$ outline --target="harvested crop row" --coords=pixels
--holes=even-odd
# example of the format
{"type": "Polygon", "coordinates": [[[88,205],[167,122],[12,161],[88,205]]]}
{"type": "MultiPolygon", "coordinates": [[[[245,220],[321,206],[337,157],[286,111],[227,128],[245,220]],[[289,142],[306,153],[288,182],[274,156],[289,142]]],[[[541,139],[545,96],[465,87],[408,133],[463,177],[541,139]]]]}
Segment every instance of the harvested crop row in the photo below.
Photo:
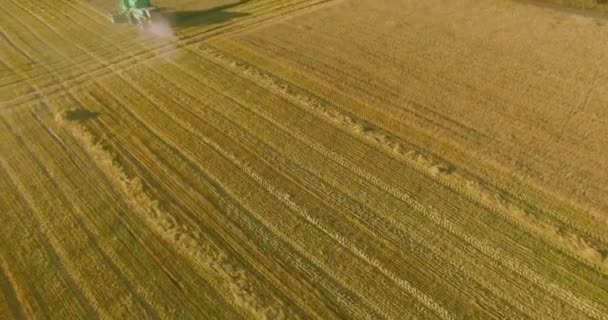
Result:
{"type": "MultiPolygon", "coordinates": [[[[559,215],[555,221],[546,218],[542,221],[532,209],[518,206],[506,192],[495,193],[488,185],[484,186],[472,178],[465,176],[457,172],[448,172],[453,170],[452,166],[433,159],[416,149],[407,150],[409,146],[404,144],[387,132],[361,119],[353,118],[353,114],[336,111],[336,107],[297,87],[259,71],[242,62],[233,60],[207,47],[204,52],[214,57],[219,62],[238,72],[243,73],[250,79],[266,86],[275,92],[311,111],[316,112],[331,123],[335,123],[340,128],[347,132],[370,142],[374,146],[403,162],[419,172],[428,176],[444,186],[499,214],[506,214],[508,218],[528,229],[543,236],[548,243],[556,242],[584,260],[604,268],[607,263],[597,248],[603,246],[591,243],[578,233],[566,229],[559,215]],[[559,234],[554,231],[559,228],[561,230],[559,234]]],[[[596,227],[592,224],[572,227],[587,233],[591,228],[596,227]]],[[[604,241],[602,234],[599,230],[596,236],[597,241],[604,241]]]]}
{"type": "MultiPolygon", "coordinates": [[[[88,177],[88,181],[104,181],[103,175],[96,177],[90,173],[96,172],[95,167],[99,164],[88,159],[79,159],[76,167],[66,173],[68,178],[79,182],[77,191],[69,189],[56,194],[77,195],[86,199],[89,206],[83,206],[70,210],[66,207],[63,212],[68,215],[61,219],[56,214],[54,219],[42,222],[45,228],[49,228],[55,232],[71,230],[70,234],[74,236],[77,229],[61,227],[58,223],[64,223],[76,226],[79,220],[87,226],[89,236],[94,236],[104,243],[97,248],[113,261],[104,263],[92,263],[83,258],[76,260],[72,253],[68,261],[74,261],[73,268],[86,275],[86,279],[91,279],[96,273],[103,274],[115,274],[126,278],[114,280],[99,280],[95,289],[101,291],[90,293],[90,298],[95,300],[112,298],[125,303],[135,300],[139,305],[140,311],[144,315],[162,314],[167,315],[175,312],[175,306],[182,305],[181,301],[187,301],[183,306],[182,310],[189,310],[187,314],[192,314],[197,309],[195,304],[205,300],[200,293],[196,302],[191,300],[184,300],[185,297],[160,295],[154,287],[161,285],[168,290],[174,286],[174,282],[160,268],[166,268],[167,261],[172,261],[175,275],[179,279],[181,273],[185,278],[182,282],[193,285],[198,284],[197,289],[205,287],[204,283],[191,276],[199,273],[194,271],[189,271],[190,276],[185,276],[191,268],[181,262],[170,254],[165,243],[159,242],[154,238],[150,238],[150,232],[141,228],[141,220],[135,219],[123,213],[130,211],[125,205],[116,206],[121,196],[112,192],[98,190],[92,192],[100,197],[93,197],[85,195],[85,191],[100,185],[88,186],[80,181],[84,177],[88,177]],[[119,212],[108,211],[109,216],[104,217],[92,212],[96,211],[100,207],[118,208],[119,212]],[[119,293],[111,294],[109,290],[114,284],[119,293]],[[156,284],[148,283],[150,278],[156,279],[156,284]],[[133,252],[125,257],[123,252],[133,252]],[[87,172],[84,167],[93,167],[87,172]],[[124,290],[131,287],[132,292],[124,290]],[[90,268],[95,265],[99,268],[90,268]],[[83,212],[93,213],[87,215],[83,212]]],[[[98,310],[91,311],[91,314],[102,313],[112,310],[116,315],[121,314],[118,303],[106,303],[98,310]]],[[[62,241],[61,248],[72,248],[72,252],[79,252],[74,249],[92,242],[73,239],[81,244],[74,246],[68,246],[68,242],[62,241]]],[[[61,207],[53,206],[47,202],[41,202],[40,208],[45,214],[52,213],[49,209],[61,207]]],[[[71,167],[68,162],[62,164],[63,168],[59,170],[51,168],[42,170],[53,170],[55,179],[61,176],[57,174],[71,167]]],[[[27,189],[19,189],[25,197],[32,197],[31,192],[37,192],[32,187],[26,185],[27,189]]],[[[44,144],[47,148],[62,148],[61,144],[54,143],[51,137],[47,135],[51,139],[44,144]]],[[[125,309],[124,314],[136,314],[136,308],[125,309]]],[[[74,316],[80,313],[75,307],[69,307],[65,310],[75,312],[74,316]]],[[[218,307],[215,312],[227,312],[226,307],[218,307]]],[[[56,297],[63,298],[69,297],[71,293],[67,292],[56,297]]],[[[39,140],[45,137],[44,132],[35,135],[39,140]]],[[[67,140],[66,145],[74,147],[74,141],[67,140]]],[[[48,297],[42,296],[40,301],[51,301],[48,297]]],[[[213,305],[213,301],[207,299],[209,307],[213,305]]],[[[84,203],[72,199],[71,203],[84,203]]],[[[23,165],[28,165],[28,160],[22,161],[23,165]]],[[[69,184],[62,184],[62,188],[66,188],[69,184]]],[[[29,155],[26,159],[36,159],[29,155]]],[[[40,179],[30,179],[30,181],[40,181],[40,179]]],[[[90,250],[80,249],[91,254],[90,250]]],[[[211,312],[213,307],[204,312],[211,312]]],[[[57,312],[64,310],[58,307],[57,312]]],[[[12,122],[19,118],[12,118],[12,122]]],[[[64,135],[64,139],[71,139],[64,135]]],[[[19,119],[27,120],[27,117],[19,119]]],[[[58,152],[53,158],[57,158],[58,152]]],[[[15,172],[11,169],[7,172],[15,172]]],[[[38,186],[44,188],[44,185],[38,186]]]]}
{"type": "Polygon", "coordinates": [[[192,318],[449,319],[468,318],[603,319],[608,312],[608,276],[606,252],[608,226],[598,196],[608,190],[603,182],[605,150],[593,134],[603,134],[606,73],[598,72],[603,44],[586,38],[586,31],[605,32],[592,22],[511,2],[481,3],[472,0],[386,1],[267,0],[237,1],[209,10],[191,7],[201,3],[160,0],[154,2],[185,18],[171,22],[170,31],[159,36],[130,25],[112,25],[105,19],[111,3],[97,0],[86,3],[63,0],[37,3],[9,0],[0,10],[0,41],[9,45],[0,48],[0,208],[3,213],[0,241],[0,317],[107,318],[192,318]],[[533,17],[535,28],[523,31],[533,17]],[[559,39],[542,37],[560,32],[559,39]],[[563,43],[579,44],[568,50],[563,43]]]}
{"type": "MultiPolygon", "coordinates": [[[[428,110],[432,104],[426,107],[418,103],[403,102],[403,106],[409,106],[424,109],[416,114],[404,114],[397,109],[393,109],[395,105],[393,102],[381,101],[366,102],[363,106],[361,102],[370,97],[364,87],[352,86],[347,95],[338,91],[334,88],[322,87],[318,89],[325,95],[339,98],[337,105],[362,108],[361,117],[381,127],[386,126],[389,130],[402,139],[413,142],[423,149],[436,145],[444,150],[453,149],[453,153],[460,153],[465,150],[482,148],[479,144],[482,140],[487,144],[493,140],[482,136],[473,138],[469,129],[456,131],[452,128],[454,124],[448,123],[447,127],[444,119],[438,123],[425,119],[418,123],[419,114],[429,115],[433,112],[428,110]],[[448,141],[444,141],[446,136],[453,140],[460,140],[459,143],[468,144],[475,143],[475,145],[467,148],[456,147],[448,141]],[[446,132],[440,134],[436,131],[428,131],[437,126],[446,132]],[[369,108],[369,105],[381,104],[385,107],[381,109],[369,108]],[[365,92],[367,97],[361,97],[354,92],[365,92]],[[413,141],[425,138],[426,142],[415,142],[413,141]],[[391,109],[391,113],[383,112],[384,108],[391,109]],[[469,136],[468,141],[460,139],[469,136]],[[376,120],[383,118],[387,120],[376,120]]],[[[544,198],[543,202],[547,203],[555,202],[553,197],[548,197],[541,191],[522,188],[522,182],[509,182],[508,180],[503,183],[514,189],[514,194],[521,193],[527,195],[520,200],[527,200],[532,206],[535,201],[530,197],[536,192],[535,198],[544,198]]],[[[293,63],[293,59],[282,61],[280,59],[287,56],[285,53],[282,57],[273,56],[272,60],[263,59],[267,62],[279,60],[281,64],[272,63],[268,65],[261,60],[255,59],[256,63],[264,63],[264,67],[289,73],[293,76],[293,69],[287,71],[283,66],[293,63]]],[[[323,86],[328,79],[322,78],[321,82],[315,82],[310,79],[311,72],[303,72],[291,81],[298,82],[303,81],[314,87],[323,86]]],[[[513,174],[502,167],[497,167],[496,159],[486,159],[487,163],[493,164],[492,169],[488,168],[488,172],[499,170],[505,171],[505,175],[492,177],[492,179],[503,179],[513,174]]],[[[568,211],[582,219],[586,217],[578,215],[579,211],[567,206],[555,206],[551,203],[552,209],[546,210],[568,211]]],[[[590,210],[589,213],[595,216],[592,224],[605,220],[601,212],[590,210]]],[[[464,168],[471,162],[466,160],[467,154],[461,154],[462,160],[458,160],[464,168]]],[[[239,50],[240,46],[228,43],[226,47],[228,51],[239,50]]],[[[603,163],[596,161],[602,157],[590,156],[589,160],[601,166],[603,163]]],[[[482,161],[479,166],[467,168],[471,172],[482,169],[484,164],[482,161]]],[[[327,70],[325,66],[321,68],[315,67],[314,70],[327,70]]],[[[510,149],[505,148],[501,153],[508,153],[510,149]]],[[[352,75],[345,75],[345,79],[352,79],[352,75]]],[[[506,160],[514,155],[507,155],[506,160]]],[[[595,168],[593,165],[584,167],[595,168]]],[[[379,86],[377,92],[382,92],[379,86]]],[[[258,52],[256,56],[262,56],[258,52]]],[[[500,142],[500,146],[506,146],[500,142]]],[[[267,44],[265,48],[271,47],[267,44]]],[[[599,166],[597,170],[601,170],[599,166]]]]}
{"type": "MultiPolygon", "coordinates": [[[[215,210],[220,210],[224,216],[230,216],[240,222],[237,224],[238,228],[242,228],[246,226],[253,229],[258,236],[251,238],[242,238],[241,241],[256,241],[264,240],[264,243],[276,243],[271,247],[265,246],[265,250],[279,250],[276,257],[284,257],[288,260],[283,260],[282,264],[286,263],[292,266],[291,273],[298,271],[307,275],[320,280],[312,286],[320,286],[330,288],[331,295],[337,295],[342,302],[347,304],[350,307],[344,310],[351,312],[361,308],[361,305],[352,305],[353,296],[335,284],[333,281],[326,278],[322,281],[317,267],[306,262],[296,253],[302,250],[301,248],[295,251],[286,250],[290,246],[285,244],[280,245],[280,240],[277,245],[277,240],[272,237],[268,238],[273,232],[263,231],[265,227],[249,217],[249,214],[241,214],[240,211],[244,210],[238,202],[232,203],[226,202],[229,195],[219,189],[215,197],[218,204],[225,204],[215,208],[215,210]]],[[[208,175],[201,171],[200,165],[196,166],[193,163],[186,168],[179,163],[189,163],[194,160],[187,159],[197,159],[192,157],[190,149],[184,149],[187,151],[182,151],[183,156],[173,159],[165,159],[165,161],[175,162],[171,166],[176,172],[170,176],[177,174],[182,180],[176,181],[176,188],[182,188],[178,186],[185,184],[191,188],[195,188],[198,192],[204,194],[208,193],[205,188],[200,188],[192,181],[192,177],[202,177],[208,175]]],[[[158,149],[163,144],[159,142],[155,142],[149,147],[155,150],[152,154],[171,154],[177,152],[171,147],[165,147],[158,149]]],[[[163,141],[164,135],[160,136],[153,135],[151,138],[145,138],[146,141],[163,141]]],[[[144,122],[137,122],[125,128],[128,135],[128,128],[141,128],[144,122]]],[[[210,184],[205,180],[200,180],[203,186],[210,184]]],[[[168,177],[162,178],[157,178],[162,181],[167,181],[168,177]]],[[[182,191],[185,193],[193,192],[186,189],[182,191]]],[[[319,287],[311,290],[318,291],[322,289],[319,287]]],[[[260,261],[257,263],[270,263],[271,261],[266,262],[260,261]]],[[[303,282],[307,277],[298,279],[303,282]]],[[[226,220],[223,225],[230,225],[226,220]]],[[[110,104],[104,102],[104,106],[109,106],[110,104]]],[[[281,268],[279,264],[273,268],[281,268]]],[[[160,166],[164,168],[170,164],[160,166]]],[[[324,293],[325,296],[329,296],[329,293],[324,293]]],[[[192,196],[195,198],[201,198],[198,196],[192,196]]],[[[283,239],[289,239],[285,235],[283,239]]],[[[119,106],[116,110],[121,110],[119,106]]],[[[321,311],[317,308],[316,312],[321,311]]]]}
{"type": "MultiPolygon", "coordinates": [[[[255,210],[260,214],[262,213],[267,214],[271,212],[267,212],[263,208],[261,213],[260,208],[268,207],[268,201],[264,201],[262,200],[268,197],[266,196],[263,198],[257,199],[255,200],[258,205],[262,205],[264,203],[263,207],[256,207],[259,209],[255,210]]],[[[182,147],[178,149],[185,150],[189,150],[189,152],[193,152],[193,150],[201,149],[201,145],[197,147],[197,143],[193,145],[190,145],[186,147],[182,147]]],[[[174,135],[180,131],[181,131],[180,127],[175,125],[170,125],[168,122],[167,125],[162,125],[161,128],[169,128],[169,127],[173,128],[173,131],[178,130],[177,132],[173,132],[172,135],[174,135]]],[[[234,187],[238,187],[239,192],[245,192],[249,193],[252,188],[246,188],[242,186],[235,185],[234,187]]],[[[191,142],[197,141],[192,139],[185,139],[187,140],[173,141],[173,143],[177,143],[178,145],[182,145],[188,141],[193,141],[191,142]]],[[[232,180],[234,184],[237,181],[243,181],[241,177],[239,180],[237,176],[233,178],[222,175],[224,179],[228,178],[233,179],[238,179],[236,180],[232,180]]],[[[201,157],[202,155],[206,155],[207,153],[196,152],[197,157],[201,157]]],[[[235,172],[235,170],[225,169],[219,172],[235,172]]],[[[129,96],[124,96],[123,99],[133,99],[129,96]]],[[[152,123],[145,118],[144,118],[145,123],[152,123]]],[[[161,125],[161,123],[156,122],[155,126],[161,125]]],[[[149,115],[153,115],[157,112],[148,113],[149,115]]],[[[207,163],[205,167],[209,167],[211,165],[207,163]]],[[[251,197],[246,197],[247,200],[251,197]]],[[[283,225],[282,228],[287,226],[283,225]]],[[[284,224],[285,221],[281,222],[284,224]]],[[[317,247],[316,245],[312,247],[317,247]]],[[[332,266],[335,267],[335,264],[332,266]]],[[[161,118],[157,118],[160,120],[161,118]]],[[[160,105],[157,106],[160,107],[160,105]]]]}
{"type": "MultiPolygon", "coordinates": [[[[292,74],[302,74],[298,78],[310,84],[315,77],[322,83],[335,83],[334,87],[354,100],[364,101],[369,112],[379,112],[369,107],[376,105],[398,105],[405,96],[430,109],[455,108],[447,117],[458,120],[456,114],[463,120],[477,115],[463,107],[469,105],[479,108],[483,105],[496,106],[485,110],[480,119],[467,119],[481,128],[487,125],[504,128],[503,132],[513,132],[521,138],[527,137],[526,131],[509,126],[512,120],[497,123],[492,113],[501,114],[517,121],[517,126],[530,125],[528,131],[536,127],[554,131],[549,133],[559,136],[560,127],[548,127],[547,123],[560,123],[557,117],[562,112],[549,112],[546,117],[556,120],[542,122],[533,117],[521,118],[524,113],[513,111],[530,104],[538,106],[538,110],[530,110],[531,114],[542,116],[545,104],[562,106],[572,103],[573,107],[580,102],[575,100],[589,91],[595,76],[602,80],[602,75],[594,57],[601,52],[601,44],[583,52],[576,49],[567,53],[582,59],[576,61],[577,69],[567,69],[574,64],[550,54],[560,49],[533,52],[534,56],[552,71],[538,71],[541,65],[522,60],[518,52],[528,48],[530,41],[525,38],[501,52],[491,45],[500,45],[500,38],[488,43],[483,41],[486,31],[474,31],[459,21],[465,17],[457,16],[452,19],[465,35],[472,33],[471,46],[467,47],[450,39],[450,25],[430,24],[426,17],[415,17],[411,19],[417,23],[407,26],[411,30],[405,38],[395,40],[413,49],[411,53],[400,54],[392,49],[376,52],[371,49],[382,44],[366,45],[367,39],[372,42],[378,29],[390,29],[390,27],[364,28],[341,37],[332,32],[317,33],[308,42],[294,41],[290,34],[304,30],[297,25],[307,25],[312,29],[328,22],[322,18],[312,20],[302,19],[278,28],[240,37],[239,42],[252,46],[261,55],[278,62],[264,65],[273,68],[283,68],[287,65],[298,66],[286,71],[292,74]],[[468,73],[480,73],[484,83],[459,84],[458,74],[468,73]],[[556,76],[561,77],[567,85],[561,91],[552,85],[539,88],[540,84],[555,80],[556,76]],[[341,55],[342,50],[326,50],[338,47],[354,47],[353,57],[341,55]],[[429,43],[416,43],[418,31],[428,35],[429,43]],[[414,90],[419,87],[424,87],[436,94],[420,97],[422,93],[414,90]],[[528,100],[522,101],[513,98],[512,92],[520,92],[528,100]],[[566,72],[574,72],[580,81],[571,80],[566,72]],[[477,55],[469,48],[473,46],[484,50],[477,55]],[[508,78],[496,78],[501,73],[514,73],[508,78]],[[395,83],[401,79],[405,72],[407,84],[395,83]],[[520,79],[512,83],[499,83],[511,78],[520,79]],[[508,63],[513,65],[519,63],[520,68],[507,68],[508,63]],[[534,71],[540,75],[525,79],[534,71]],[[495,61],[497,56],[501,58],[501,64],[497,65],[495,61]],[[442,61],[450,61],[451,65],[442,66],[442,61]],[[354,81],[372,79],[365,84],[354,81]],[[382,79],[373,75],[380,70],[382,79]],[[435,63],[424,61],[429,57],[435,63]],[[450,101],[463,101],[459,105],[450,101]],[[356,41],[350,35],[356,35],[356,41]],[[315,43],[309,47],[306,43],[315,43]],[[441,75],[443,69],[447,74],[441,75]]],[[[552,154],[521,154],[517,147],[510,144],[511,138],[495,134],[493,138],[501,142],[501,149],[491,151],[500,153],[500,157],[510,161],[524,157],[534,159],[557,170],[565,170],[559,162],[569,155],[554,158],[552,154]]],[[[599,177],[605,165],[598,154],[589,154],[582,162],[594,165],[573,165],[572,170],[595,170],[599,175],[589,174],[585,181],[595,180],[594,186],[601,187],[599,177]]],[[[593,113],[601,116],[601,84],[592,94],[585,112],[580,112],[574,122],[580,123],[585,117],[592,125],[593,113]]],[[[583,144],[570,142],[571,136],[562,134],[562,141],[552,149],[561,153],[576,149],[581,158],[591,150],[580,150],[583,144]]],[[[586,32],[583,23],[564,32],[564,37],[575,39],[586,32]]],[[[556,140],[540,130],[536,130],[533,137],[537,135],[543,145],[556,140]]],[[[564,43],[550,38],[539,42],[557,48],[564,43]]],[[[538,12],[534,10],[525,11],[518,7],[521,21],[538,12]]],[[[471,137],[466,143],[478,144],[466,150],[477,150],[488,142],[481,144],[471,137]]],[[[435,130],[433,139],[442,140],[452,135],[448,132],[441,134],[435,130]]],[[[336,31],[345,29],[344,22],[331,22],[336,31]]],[[[447,8],[437,10],[436,15],[447,15],[454,10],[447,8]]],[[[375,14],[386,15],[386,9],[373,8],[375,14]]],[[[369,7],[358,5],[353,10],[370,11],[369,7]]],[[[596,195],[590,200],[601,201],[597,194],[603,189],[596,189],[596,195]]],[[[571,174],[572,178],[582,179],[583,175],[571,174]]],[[[598,152],[604,150],[597,145],[593,151],[598,152]]],[[[425,130],[433,129],[433,125],[426,125],[425,130]]],[[[521,32],[520,29],[512,29],[512,33],[521,32]]],[[[598,143],[593,138],[586,143],[598,143]]],[[[393,121],[400,121],[399,117],[393,117],[393,121]]],[[[588,182],[586,188],[595,187],[588,182]]],[[[533,141],[521,141],[528,145],[533,141]]],[[[424,108],[421,113],[429,114],[424,108]]],[[[451,19],[438,19],[445,22],[451,19]]],[[[334,14],[340,10],[338,5],[334,14]]],[[[584,201],[580,202],[588,209],[584,201]]]]}
{"type": "MultiPolygon", "coordinates": [[[[114,56],[109,59],[100,54],[99,39],[109,38],[103,34],[114,34],[114,28],[108,28],[96,22],[89,27],[78,21],[88,21],[84,13],[73,6],[66,7],[64,11],[60,11],[61,7],[53,6],[46,10],[40,11],[38,6],[27,7],[20,4],[19,9],[25,10],[35,19],[36,23],[54,19],[62,29],[69,28],[75,28],[70,34],[79,35],[84,30],[91,33],[83,39],[95,39],[95,43],[91,45],[85,44],[76,44],[79,48],[87,52],[90,59],[99,61],[101,65],[94,64],[89,61],[72,61],[73,56],[64,56],[63,62],[72,66],[65,70],[61,67],[54,67],[55,74],[61,70],[61,80],[51,78],[49,84],[41,87],[44,91],[45,96],[55,95],[63,92],[59,85],[67,85],[72,87],[89,83],[92,77],[101,77],[106,76],[114,70],[127,68],[134,64],[150,59],[154,59],[171,54],[175,49],[215,36],[240,30],[251,25],[269,23],[275,16],[286,17],[292,12],[298,12],[316,5],[309,0],[290,3],[279,1],[280,6],[266,6],[274,2],[266,1],[255,2],[263,5],[248,7],[245,3],[240,10],[245,10],[245,14],[253,14],[251,21],[248,20],[224,23],[218,27],[212,26],[202,31],[197,27],[194,32],[187,29],[177,32],[169,37],[177,39],[176,43],[168,39],[146,32],[142,35],[138,35],[132,32],[123,36],[127,39],[139,38],[146,38],[143,44],[122,40],[117,43],[113,35],[105,47],[119,49],[109,51],[114,56]],[[74,23],[62,22],[67,18],[72,19],[71,16],[83,17],[74,23]],[[61,19],[55,19],[55,14],[61,15],[61,19]],[[80,25],[82,28],[76,28],[74,24],[80,25]],[[95,31],[101,27],[102,32],[95,31]],[[116,52],[121,53],[117,57],[116,52]]],[[[25,96],[10,102],[11,106],[24,101],[25,96]]],[[[54,47],[53,50],[63,55],[60,47],[54,47]]],[[[39,43],[44,37],[39,37],[31,43],[39,43]]],[[[30,30],[23,24],[19,29],[30,30]]],[[[7,15],[7,21],[13,20],[11,15],[7,15]]],[[[56,33],[54,36],[64,37],[64,35],[56,33]]],[[[77,43],[82,42],[77,39],[71,39],[77,43]]]]}

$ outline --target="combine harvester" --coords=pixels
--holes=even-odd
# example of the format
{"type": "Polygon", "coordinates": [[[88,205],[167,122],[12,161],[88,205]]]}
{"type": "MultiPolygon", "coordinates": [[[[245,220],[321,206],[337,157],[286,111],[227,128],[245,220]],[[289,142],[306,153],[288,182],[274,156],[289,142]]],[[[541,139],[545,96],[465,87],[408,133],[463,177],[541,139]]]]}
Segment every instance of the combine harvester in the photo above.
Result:
{"type": "Polygon", "coordinates": [[[153,6],[150,0],[120,0],[120,10],[111,14],[111,19],[113,23],[122,23],[143,24],[147,23],[151,21],[160,13],[157,7],[153,6]]]}

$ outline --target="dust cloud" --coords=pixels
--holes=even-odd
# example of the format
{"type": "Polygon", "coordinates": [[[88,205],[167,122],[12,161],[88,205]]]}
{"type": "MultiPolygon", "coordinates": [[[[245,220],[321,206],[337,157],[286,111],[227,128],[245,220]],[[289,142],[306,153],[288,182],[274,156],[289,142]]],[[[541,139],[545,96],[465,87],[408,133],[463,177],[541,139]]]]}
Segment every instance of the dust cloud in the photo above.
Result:
{"type": "Polygon", "coordinates": [[[173,26],[169,18],[161,14],[153,16],[148,22],[140,24],[139,29],[139,38],[141,42],[154,43],[154,46],[162,47],[164,53],[173,52],[177,47],[178,37],[173,28],[173,26]]]}
{"type": "Polygon", "coordinates": [[[159,15],[146,24],[144,24],[142,30],[145,34],[167,40],[175,40],[175,35],[170,22],[166,17],[159,15]]]}

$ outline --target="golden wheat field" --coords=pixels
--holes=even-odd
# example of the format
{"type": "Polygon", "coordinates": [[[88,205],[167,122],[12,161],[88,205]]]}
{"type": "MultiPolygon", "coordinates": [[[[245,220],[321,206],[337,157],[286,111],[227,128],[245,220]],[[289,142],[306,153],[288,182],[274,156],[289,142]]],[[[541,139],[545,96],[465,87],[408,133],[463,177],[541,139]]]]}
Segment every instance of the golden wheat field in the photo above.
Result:
{"type": "Polygon", "coordinates": [[[107,15],[118,6],[114,0],[3,0],[0,11],[0,319],[313,319],[608,319],[608,20],[600,16],[520,1],[500,0],[345,0],[155,1],[173,18],[147,25],[112,24],[107,15]]]}

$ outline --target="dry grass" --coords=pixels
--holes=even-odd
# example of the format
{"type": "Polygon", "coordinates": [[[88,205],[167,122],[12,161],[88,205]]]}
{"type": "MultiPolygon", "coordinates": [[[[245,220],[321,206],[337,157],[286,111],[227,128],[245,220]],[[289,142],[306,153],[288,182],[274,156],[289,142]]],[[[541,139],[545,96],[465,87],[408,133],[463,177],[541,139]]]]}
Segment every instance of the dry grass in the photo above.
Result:
{"type": "MultiPolygon", "coordinates": [[[[51,1],[25,2],[10,0],[0,8],[0,12],[0,81],[0,318],[175,318],[464,319],[604,319],[608,313],[608,152],[605,146],[607,75],[601,69],[608,44],[596,40],[608,34],[597,18],[506,1],[364,1],[284,0],[220,1],[161,1],[184,21],[171,21],[171,32],[143,32],[136,27],[109,24],[104,13],[115,5],[110,1],[51,1]]],[[[585,7],[603,11],[602,6],[586,2],[585,7]]]]}

